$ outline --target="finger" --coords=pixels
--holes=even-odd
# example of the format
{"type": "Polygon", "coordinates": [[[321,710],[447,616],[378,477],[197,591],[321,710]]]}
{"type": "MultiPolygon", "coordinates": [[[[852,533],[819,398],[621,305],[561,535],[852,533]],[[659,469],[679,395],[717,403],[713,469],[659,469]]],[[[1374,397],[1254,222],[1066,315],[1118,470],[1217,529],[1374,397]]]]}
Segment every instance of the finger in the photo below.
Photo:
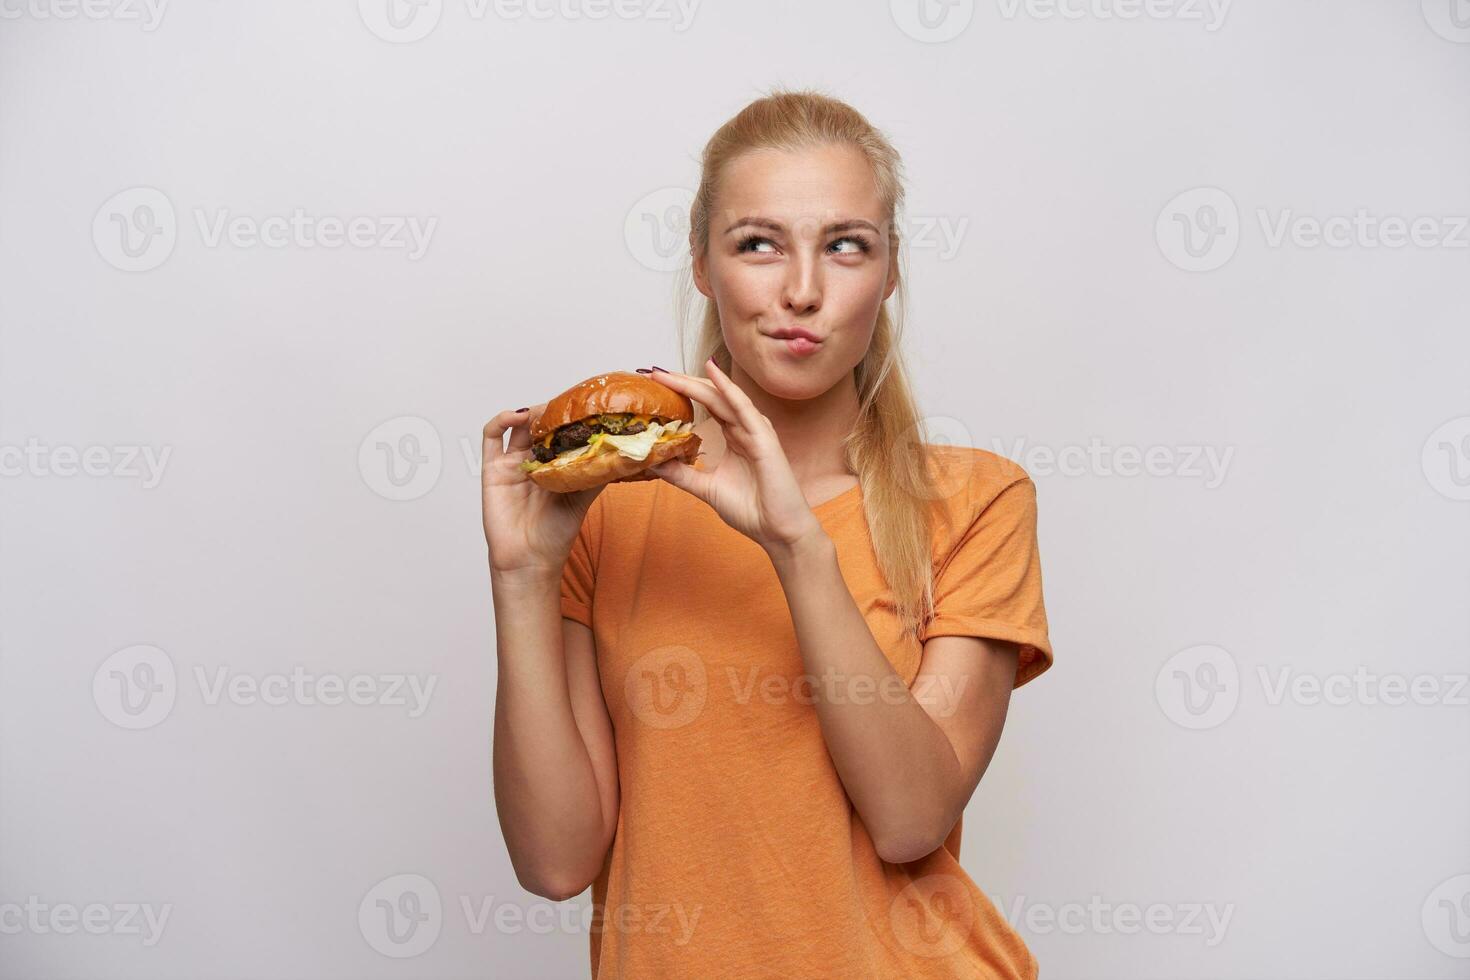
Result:
{"type": "Polygon", "coordinates": [[[485,424],[483,431],[482,454],[482,464],[500,458],[504,453],[503,437],[506,430],[524,420],[530,414],[510,411],[502,411],[485,424]]]}
{"type": "Polygon", "coordinates": [[[518,421],[513,424],[509,444],[508,451],[512,452],[530,449],[532,442],[530,432],[532,424],[543,412],[547,403],[543,402],[533,406],[527,411],[520,414],[518,421]]]}
{"type": "Polygon", "coordinates": [[[677,459],[670,459],[651,467],[649,471],[678,488],[692,494],[705,502],[709,501],[708,487],[711,478],[708,473],[698,470],[677,459]]]}
{"type": "Polygon", "coordinates": [[[671,372],[654,372],[651,377],[659,379],[668,386],[703,405],[715,418],[727,425],[737,424],[737,416],[727,400],[709,380],[671,372]]]}
{"type": "Polygon", "coordinates": [[[745,428],[752,433],[760,432],[763,427],[763,419],[761,414],[751,401],[746,393],[725,374],[711,356],[705,365],[714,386],[726,399],[736,417],[745,428]]]}

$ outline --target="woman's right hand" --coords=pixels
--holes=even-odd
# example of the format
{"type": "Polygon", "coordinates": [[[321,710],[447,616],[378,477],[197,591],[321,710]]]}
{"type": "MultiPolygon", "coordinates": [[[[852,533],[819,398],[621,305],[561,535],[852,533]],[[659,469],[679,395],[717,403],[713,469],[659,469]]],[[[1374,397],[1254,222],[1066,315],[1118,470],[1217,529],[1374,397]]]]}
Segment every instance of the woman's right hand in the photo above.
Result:
{"type": "Polygon", "coordinates": [[[572,493],[558,493],[541,488],[520,469],[520,462],[532,458],[530,431],[532,421],[544,411],[546,402],[522,412],[502,411],[484,426],[482,453],[482,502],[483,522],[492,572],[540,571],[560,574],[584,517],[604,485],[572,493]],[[508,428],[511,432],[508,448],[501,441],[508,428]]]}

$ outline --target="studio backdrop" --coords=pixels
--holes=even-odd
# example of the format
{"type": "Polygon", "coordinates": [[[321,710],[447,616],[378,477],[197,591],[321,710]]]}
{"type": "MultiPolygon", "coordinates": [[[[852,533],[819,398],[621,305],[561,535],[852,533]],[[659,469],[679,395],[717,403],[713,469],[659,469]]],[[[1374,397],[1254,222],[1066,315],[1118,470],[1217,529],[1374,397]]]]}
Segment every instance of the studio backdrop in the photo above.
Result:
{"type": "Polygon", "coordinates": [[[1048,978],[1449,978],[1470,976],[1470,227],[1470,10],[1462,0],[993,0],[838,2],[360,0],[0,0],[0,978],[568,978],[588,976],[589,894],[554,903],[520,888],[497,822],[490,767],[497,650],[478,488],[483,423],[598,373],[657,364],[689,372],[674,321],[700,150],[716,126],[772,86],[817,88],[856,106],[903,154],[908,305],[903,345],[931,441],[980,448],[1014,460],[1033,478],[1054,667],[1014,692],[1000,748],[964,814],[963,867],[1023,938],[1048,978]]]}

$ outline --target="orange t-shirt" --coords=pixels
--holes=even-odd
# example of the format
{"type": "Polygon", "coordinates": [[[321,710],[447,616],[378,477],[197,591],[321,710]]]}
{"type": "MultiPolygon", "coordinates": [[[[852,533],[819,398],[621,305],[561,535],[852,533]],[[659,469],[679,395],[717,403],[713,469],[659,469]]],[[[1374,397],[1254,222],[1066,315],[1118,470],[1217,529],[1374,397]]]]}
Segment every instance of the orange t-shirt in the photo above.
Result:
{"type": "MultiPolygon", "coordinates": [[[[957,823],[940,849],[901,866],[880,860],[827,752],[813,699],[821,679],[806,675],[782,588],[767,554],[696,497],[658,480],[608,485],[589,510],[562,575],[561,613],[593,629],[601,685],[614,730],[621,799],[614,840],[593,889],[591,960],[593,980],[672,978],[874,978],[1036,978],[1037,964],[1022,940],[959,865],[961,823],[957,823]]],[[[1042,596],[1034,485],[1021,466],[983,449],[934,446],[942,486],[934,529],[935,617],[922,635],[988,636],[1022,645],[1015,687],[1046,671],[1052,661],[1042,596]]],[[[858,486],[812,509],[834,543],[843,578],[895,673],[912,687],[923,653],[919,640],[899,638],[899,626],[873,553],[858,486]]]]}

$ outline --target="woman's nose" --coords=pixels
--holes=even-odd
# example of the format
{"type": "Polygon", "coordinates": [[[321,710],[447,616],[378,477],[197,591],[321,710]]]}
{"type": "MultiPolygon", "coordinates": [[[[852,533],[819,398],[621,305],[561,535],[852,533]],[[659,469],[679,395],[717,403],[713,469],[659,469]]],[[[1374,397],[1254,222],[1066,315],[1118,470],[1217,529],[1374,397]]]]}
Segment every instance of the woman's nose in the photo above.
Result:
{"type": "Polygon", "coordinates": [[[783,297],[784,305],[796,312],[805,312],[819,308],[821,301],[821,283],[817,263],[809,259],[798,259],[790,264],[783,288],[783,297]]]}

